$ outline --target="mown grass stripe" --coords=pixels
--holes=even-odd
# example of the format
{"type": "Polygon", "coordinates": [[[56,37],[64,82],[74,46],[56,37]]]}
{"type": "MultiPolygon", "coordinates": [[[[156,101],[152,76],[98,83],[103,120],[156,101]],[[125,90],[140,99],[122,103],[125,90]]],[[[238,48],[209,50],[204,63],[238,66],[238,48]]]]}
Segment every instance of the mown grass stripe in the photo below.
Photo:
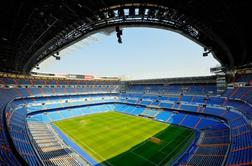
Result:
{"type": "Polygon", "coordinates": [[[53,123],[79,146],[87,152],[91,156],[104,165],[124,166],[125,165],[162,165],[175,159],[189,144],[194,135],[193,131],[189,129],[155,121],[149,119],[132,116],[112,111],[104,113],[92,114],[60,121],[53,123]],[[160,139],[160,143],[153,143],[148,140],[153,136],[160,139]]]}

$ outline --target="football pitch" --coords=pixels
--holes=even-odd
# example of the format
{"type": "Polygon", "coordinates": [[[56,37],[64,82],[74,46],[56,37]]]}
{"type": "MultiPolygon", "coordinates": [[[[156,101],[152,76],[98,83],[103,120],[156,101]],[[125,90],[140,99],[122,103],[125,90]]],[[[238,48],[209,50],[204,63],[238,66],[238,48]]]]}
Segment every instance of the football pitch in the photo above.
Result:
{"type": "Polygon", "coordinates": [[[194,136],[193,130],[188,129],[167,124],[140,117],[132,116],[112,111],[110,112],[93,114],[54,122],[55,125],[67,136],[100,164],[108,166],[140,166],[170,165],[178,156],[191,142],[194,136]]]}

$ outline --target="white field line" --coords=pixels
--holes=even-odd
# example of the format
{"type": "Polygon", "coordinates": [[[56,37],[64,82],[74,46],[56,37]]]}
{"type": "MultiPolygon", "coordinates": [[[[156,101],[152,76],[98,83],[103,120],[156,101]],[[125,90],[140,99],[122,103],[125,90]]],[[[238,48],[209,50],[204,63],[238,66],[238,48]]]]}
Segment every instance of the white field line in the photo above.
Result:
{"type": "MultiPolygon", "coordinates": [[[[160,164],[161,163],[167,158],[168,155],[169,157],[169,154],[170,154],[176,150],[178,146],[179,146],[183,143],[185,142],[182,142],[176,146],[175,145],[175,149],[174,147],[172,151],[169,151],[171,152],[166,155],[167,156],[163,158],[158,164],[159,166],[160,164]]],[[[188,138],[190,136],[192,135],[190,135],[185,138],[188,138]]]]}
{"type": "Polygon", "coordinates": [[[172,142],[174,141],[172,140],[170,141],[169,141],[163,146],[165,147],[163,147],[158,151],[161,151],[166,147],[172,142]]]}
{"type": "MultiPolygon", "coordinates": [[[[85,146],[91,151],[95,154],[100,158],[110,165],[113,166],[110,162],[106,161],[106,159],[104,159],[101,155],[97,153],[90,147],[85,143],[83,142],[80,144],[83,144],[85,146]]],[[[63,129],[64,129],[64,128],[63,127],[63,129]]],[[[78,139],[77,138],[77,140],[78,140],[78,139]]]]}
{"type": "Polygon", "coordinates": [[[132,151],[130,151],[131,153],[145,160],[146,161],[147,161],[152,164],[156,166],[157,166],[156,163],[155,163],[140,155],[132,151]]]}
{"type": "MultiPolygon", "coordinates": [[[[137,147],[131,149],[132,152],[133,150],[133,152],[137,149],[141,147],[148,142],[149,142],[148,139],[148,138],[137,147]]],[[[165,131],[164,130],[160,132],[157,134],[157,136],[161,134],[163,134],[161,133],[165,131]]]]}

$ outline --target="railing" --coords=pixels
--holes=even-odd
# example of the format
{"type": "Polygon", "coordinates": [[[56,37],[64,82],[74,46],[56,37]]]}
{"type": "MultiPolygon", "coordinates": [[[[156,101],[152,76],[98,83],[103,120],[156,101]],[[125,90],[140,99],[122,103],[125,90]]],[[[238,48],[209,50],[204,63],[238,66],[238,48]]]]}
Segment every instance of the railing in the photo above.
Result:
{"type": "Polygon", "coordinates": [[[27,134],[29,138],[30,144],[31,144],[34,151],[36,155],[39,159],[39,160],[43,166],[45,166],[45,164],[44,164],[42,159],[39,154],[35,145],[36,145],[36,143],[32,136],[28,126],[27,119],[26,122],[26,126],[25,124],[27,134]]]}

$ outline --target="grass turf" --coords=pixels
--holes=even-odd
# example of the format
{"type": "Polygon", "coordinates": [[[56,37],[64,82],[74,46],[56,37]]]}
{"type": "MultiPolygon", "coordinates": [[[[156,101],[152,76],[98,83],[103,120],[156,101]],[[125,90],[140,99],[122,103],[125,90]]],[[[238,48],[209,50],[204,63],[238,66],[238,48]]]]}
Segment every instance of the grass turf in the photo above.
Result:
{"type": "Polygon", "coordinates": [[[108,112],[104,113],[93,114],[75,118],[54,122],[55,125],[66,135],[70,138],[80,147],[97,161],[103,165],[125,166],[132,165],[136,166],[137,165],[166,165],[172,162],[190,143],[194,136],[194,132],[192,130],[163,123],[144,118],[132,116],[116,112],[108,112]],[[157,141],[151,141],[149,137],[155,137],[157,141]]]}

